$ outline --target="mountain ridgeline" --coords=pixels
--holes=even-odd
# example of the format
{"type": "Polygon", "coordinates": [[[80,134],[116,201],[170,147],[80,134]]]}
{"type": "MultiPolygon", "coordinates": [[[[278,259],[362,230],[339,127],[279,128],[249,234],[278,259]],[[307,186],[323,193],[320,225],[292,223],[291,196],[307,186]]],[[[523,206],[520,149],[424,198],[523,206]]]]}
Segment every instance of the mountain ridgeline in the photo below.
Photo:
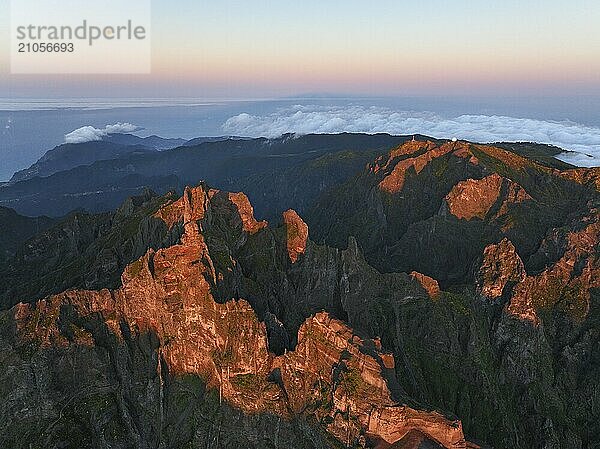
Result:
{"type": "MultiPolygon", "coordinates": [[[[59,219],[37,219],[36,228],[1,241],[6,259],[0,264],[0,329],[2,402],[0,406],[0,447],[237,448],[592,448],[600,445],[597,411],[600,406],[600,170],[570,167],[553,158],[553,148],[531,144],[484,145],[416,138],[343,134],[324,136],[285,136],[280,139],[231,139],[126,156],[9,184],[0,191],[22,213],[58,215],[84,207],[59,219]],[[99,206],[92,198],[71,200],[87,189],[98,189],[99,206]],[[109,207],[130,192],[138,192],[113,210],[109,207]],[[172,181],[175,192],[163,193],[172,181]],[[48,181],[47,191],[34,189],[48,181]]],[[[34,223],[12,211],[4,222],[34,223]]]]}
{"type": "Polygon", "coordinates": [[[384,134],[376,135],[341,134],[337,135],[285,135],[277,139],[205,138],[193,139],[184,145],[168,150],[160,151],[143,145],[141,140],[134,140],[135,145],[124,145],[125,139],[62,145],[52,150],[30,168],[15,175],[12,182],[0,188],[0,206],[9,207],[24,215],[61,217],[73,211],[82,209],[91,212],[107,212],[115,209],[128,197],[140,194],[147,188],[161,194],[173,190],[181,193],[186,185],[196,185],[201,179],[220,188],[235,191],[245,191],[252,198],[259,215],[266,217],[273,208],[270,202],[277,201],[282,210],[297,205],[284,203],[290,197],[297,197],[301,201],[311,201],[328,187],[355,173],[377,155],[409,139],[384,134]]]}

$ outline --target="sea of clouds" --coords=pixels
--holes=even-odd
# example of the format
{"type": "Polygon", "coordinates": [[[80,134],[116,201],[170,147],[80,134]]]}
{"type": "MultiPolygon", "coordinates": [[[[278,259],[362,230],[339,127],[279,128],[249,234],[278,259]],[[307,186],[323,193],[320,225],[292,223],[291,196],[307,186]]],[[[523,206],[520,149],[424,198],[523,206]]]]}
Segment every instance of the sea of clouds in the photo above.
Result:
{"type": "Polygon", "coordinates": [[[422,134],[437,138],[457,138],[482,143],[488,143],[502,141],[520,141],[544,143],[555,145],[567,151],[560,155],[558,159],[580,166],[600,166],[600,128],[586,126],[568,121],[549,121],[501,116],[471,115],[463,115],[455,117],[444,117],[435,113],[425,112],[399,111],[383,107],[351,106],[325,106],[298,105],[291,107],[282,108],[273,113],[265,115],[254,115],[242,113],[228,119],[222,127],[226,134],[253,137],[277,137],[285,133],[295,134],[353,132],[402,134],[400,135],[422,134]]]}
{"type": "Polygon", "coordinates": [[[77,129],[65,135],[65,143],[81,143],[101,140],[110,134],[121,133],[130,133],[139,130],[139,127],[130,123],[119,123],[108,125],[101,129],[90,126],[85,126],[77,129]]]}

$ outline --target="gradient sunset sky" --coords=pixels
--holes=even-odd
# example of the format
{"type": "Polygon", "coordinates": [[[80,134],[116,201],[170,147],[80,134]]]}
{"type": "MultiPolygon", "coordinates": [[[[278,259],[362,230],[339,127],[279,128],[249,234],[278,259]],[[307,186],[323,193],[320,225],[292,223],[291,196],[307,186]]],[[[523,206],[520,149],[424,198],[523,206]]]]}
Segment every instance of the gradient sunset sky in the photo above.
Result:
{"type": "Polygon", "coordinates": [[[236,1],[156,0],[152,1],[152,27],[153,62],[151,75],[68,75],[10,75],[9,52],[9,0],[0,0],[0,38],[5,44],[0,55],[0,97],[185,97],[208,98],[262,98],[314,93],[390,96],[411,95],[552,95],[600,95],[600,2],[589,0],[502,1],[432,0],[411,1],[373,0],[236,1]]]}

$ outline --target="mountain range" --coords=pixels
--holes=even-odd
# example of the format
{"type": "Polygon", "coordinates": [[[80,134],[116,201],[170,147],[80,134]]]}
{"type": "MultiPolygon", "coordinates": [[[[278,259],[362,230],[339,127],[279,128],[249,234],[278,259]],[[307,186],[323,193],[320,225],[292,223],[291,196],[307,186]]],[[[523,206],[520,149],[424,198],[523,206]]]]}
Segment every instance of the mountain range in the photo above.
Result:
{"type": "Polygon", "coordinates": [[[343,134],[335,135],[286,135],[276,139],[225,138],[187,143],[172,149],[141,149],[138,142],[103,142],[89,154],[110,156],[75,165],[70,148],[55,148],[57,163],[41,158],[34,176],[15,179],[0,189],[0,204],[17,209],[0,209],[0,235],[0,288],[0,386],[0,443],[1,447],[238,448],[590,448],[600,445],[598,420],[600,376],[600,168],[576,168],[554,158],[560,149],[531,143],[501,143],[490,145],[407,136],[343,134]]]}

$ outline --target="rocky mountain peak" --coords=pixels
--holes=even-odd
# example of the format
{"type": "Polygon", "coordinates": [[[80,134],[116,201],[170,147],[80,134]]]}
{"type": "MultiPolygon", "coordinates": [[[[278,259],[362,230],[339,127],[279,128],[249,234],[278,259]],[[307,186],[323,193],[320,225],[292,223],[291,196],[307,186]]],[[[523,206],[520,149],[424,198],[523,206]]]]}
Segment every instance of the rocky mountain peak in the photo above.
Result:
{"type": "Polygon", "coordinates": [[[162,219],[171,229],[178,221],[184,224],[192,221],[197,221],[204,218],[210,195],[210,191],[205,184],[201,184],[195,187],[186,187],[182,196],[159,209],[155,214],[156,217],[162,219]]]}
{"type": "Polygon", "coordinates": [[[240,193],[229,193],[229,200],[236,206],[245,231],[251,234],[254,234],[268,225],[267,221],[257,221],[254,216],[254,210],[247,196],[243,193],[239,192],[240,193]]]}
{"type": "Polygon", "coordinates": [[[387,161],[379,168],[372,170],[375,172],[382,171],[386,174],[379,184],[379,188],[383,191],[392,194],[396,193],[402,190],[408,170],[412,169],[417,175],[429,164],[434,160],[449,154],[462,158],[468,158],[472,164],[478,163],[470,150],[470,144],[463,142],[448,142],[441,145],[437,145],[431,141],[423,142],[410,141],[404,144],[397,149],[390,152],[387,161]]]}
{"type": "Polygon", "coordinates": [[[480,267],[477,279],[479,293],[493,302],[501,298],[506,287],[513,285],[524,280],[526,276],[525,268],[511,241],[504,237],[499,243],[488,245],[485,249],[483,255],[483,260],[480,267]]]}
{"type": "Polygon", "coordinates": [[[383,179],[379,184],[380,189],[388,193],[396,193],[402,190],[407,172],[411,167],[418,173],[433,159],[445,154],[449,151],[449,147],[441,151],[441,147],[433,145],[429,142],[425,144],[417,144],[410,142],[401,146],[400,151],[390,153],[390,156],[384,167],[388,169],[393,166],[391,171],[383,179]],[[396,154],[398,153],[405,155],[409,155],[409,157],[398,160],[396,154]],[[404,145],[409,145],[405,149],[404,145]],[[414,153],[421,153],[416,155],[414,153]]]}
{"type": "Polygon", "coordinates": [[[296,212],[290,209],[283,213],[283,220],[286,232],[286,239],[288,255],[293,264],[298,260],[299,256],[305,252],[308,238],[308,226],[296,212]]]}

